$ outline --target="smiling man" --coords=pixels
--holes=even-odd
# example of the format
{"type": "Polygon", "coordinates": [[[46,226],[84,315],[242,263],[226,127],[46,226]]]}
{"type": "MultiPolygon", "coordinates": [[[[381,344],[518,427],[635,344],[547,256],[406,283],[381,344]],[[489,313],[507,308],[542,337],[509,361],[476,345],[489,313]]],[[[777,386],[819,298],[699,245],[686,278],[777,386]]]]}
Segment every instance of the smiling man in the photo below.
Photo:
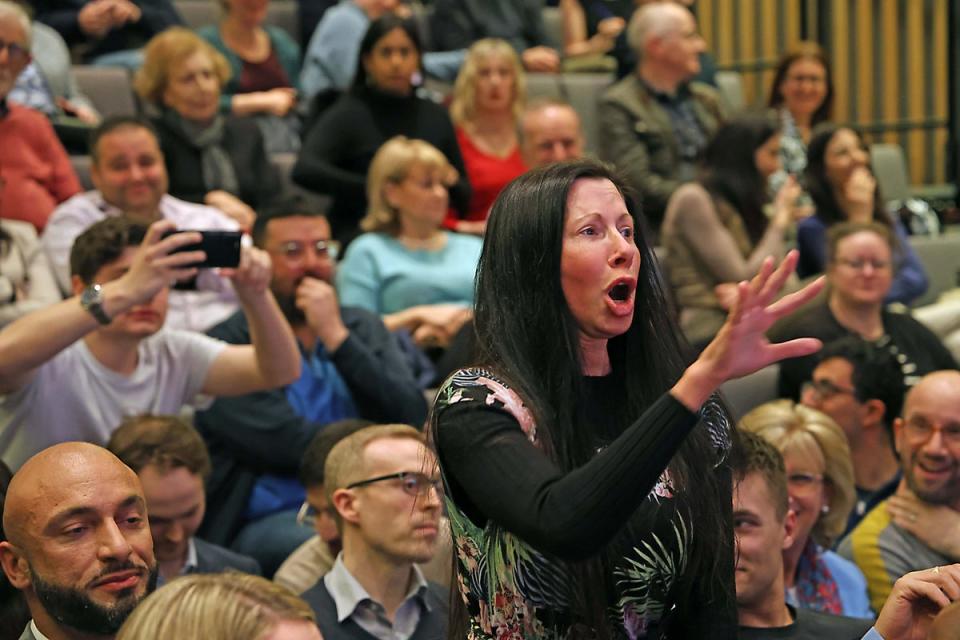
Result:
{"type": "Polygon", "coordinates": [[[157,570],[143,493],[136,475],[108,451],[94,445],[73,442],[50,447],[30,459],[14,476],[7,490],[3,523],[9,541],[0,543],[0,562],[9,582],[24,593],[33,619],[20,639],[87,640],[94,638],[112,638],[132,610],[156,586],[157,570]]]}
{"type": "Polygon", "coordinates": [[[194,537],[204,516],[206,506],[204,484],[210,472],[211,464],[205,444],[194,428],[177,417],[144,415],[130,418],[122,423],[112,435],[106,447],[139,476],[149,511],[149,521],[161,581],[166,582],[180,575],[196,573],[216,573],[231,570],[260,575],[260,568],[256,560],[194,537]]]}
{"type": "Polygon", "coordinates": [[[902,417],[894,422],[895,442],[904,475],[894,497],[878,504],[840,545],[839,553],[858,564],[866,577],[872,606],[877,610],[889,594],[896,579],[908,572],[947,564],[955,558],[944,554],[955,535],[938,536],[930,526],[926,531],[917,528],[918,518],[929,509],[941,509],[940,522],[955,522],[960,508],[960,371],[939,371],[927,375],[907,394],[902,417]],[[889,505],[892,501],[903,508],[894,518],[889,505]]]}
{"type": "Polygon", "coordinates": [[[438,640],[445,637],[448,595],[441,587],[426,580],[416,564],[430,560],[435,553],[440,522],[441,498],[435,476],[437,465],[420,432],[404,425],[383,425],[366,428],[345,438],[335,445],[327,457],[324,470],[327,501],[335,511],[334,516],[342,538],[342,550],[329,573],[301,596],[315,611],[321,632],[328,638],[378,638],[384,640],[413,637],[424,640],[438,640]]]}

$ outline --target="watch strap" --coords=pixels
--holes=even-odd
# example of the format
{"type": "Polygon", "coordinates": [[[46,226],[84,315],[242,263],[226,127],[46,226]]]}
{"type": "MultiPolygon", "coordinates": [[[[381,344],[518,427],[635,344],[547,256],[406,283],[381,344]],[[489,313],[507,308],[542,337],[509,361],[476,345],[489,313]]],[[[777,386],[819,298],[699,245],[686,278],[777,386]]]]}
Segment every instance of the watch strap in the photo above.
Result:
{"type": "Polygon", "coordinates": [[[102,306],[103,300],[102,285],[94,283],[84,289],[81,295],[80,300],[82,307],[94,317],[100,325],[105,325],[110,324],[111,318],[107,315],[102,306]]]}

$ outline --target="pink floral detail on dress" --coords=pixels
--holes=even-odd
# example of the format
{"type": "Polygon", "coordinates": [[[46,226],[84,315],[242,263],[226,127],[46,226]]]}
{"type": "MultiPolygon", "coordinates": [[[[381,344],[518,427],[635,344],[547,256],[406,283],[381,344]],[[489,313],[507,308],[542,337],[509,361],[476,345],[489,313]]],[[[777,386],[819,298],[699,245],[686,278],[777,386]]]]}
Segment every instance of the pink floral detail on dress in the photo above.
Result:
{"type": "Polygon", "coordinates": [[[657,497],[671,499],[674,494],[674,489],[672,484],[672,480],[670,476],[669,469],[665,469],[659,478],[652,490],[652,494],[657,497]]]}
{"type": "Polygon", "coordinates": [[[481,376],[477,378],[477,382],[488,388],[492,392],[486,399],[486,405],[491,406],[498,401],[503,405],[504,409],[512,415],[517,421],[530,442],[536,444],[538,440],[536,432],[536,426],[533,416],[516,393],[501,383],[488,377],[481,376]]]}
{"type": "Polygon", "coordinates": [[[638,613],[634,607],[628,604],[623,609],[623,625],[629,639],[636,640],[645,636],[649,625],[649,618],[638,613]]]}

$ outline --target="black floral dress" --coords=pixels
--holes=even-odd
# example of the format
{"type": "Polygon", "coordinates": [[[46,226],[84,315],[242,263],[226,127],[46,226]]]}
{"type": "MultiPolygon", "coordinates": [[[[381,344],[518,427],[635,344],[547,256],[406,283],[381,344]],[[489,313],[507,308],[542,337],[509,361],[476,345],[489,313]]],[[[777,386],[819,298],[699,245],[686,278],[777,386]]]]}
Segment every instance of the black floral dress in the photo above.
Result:
{"type": "MultiPolygon", "coordinates": [[[[559,639],[592,636],[575,617],[570,601],[574,562],[599,553],[616,560],[607,565],[609,626],[619,638],[666,637],[667,618],[690,615],[691,610],[713,607],[692,628],[711,629],[710,633],[696,632],[696,637],[735,638],[735,606],[732,598],[717,603],[697,602],[702,587],[688,571],[689,550],[698,529],[676,494],[666,464],[698,418],[666,393],[633,427],[604,441],[601,431],[596,458],[579,470],[563,475],[541,452],[534,419],[517,394],[488,370],[470,369],[458,371],[442,388],[435,404],[435,432],[446,489],[446,504],[456,550],[458,588],[469,614],[468,638],[506,640],[559,639]],[[651,464],[645,466],[637,452],[646,450],[651,464]]],[[[711,400],[698,417],[710,429],[719,467],[729,448],[729,426],[724,412],[711,400]]],[[[732,592],[732,557],[728,575],[732,592]]],[[[602,412],[605,400],[596,403],[602,412]]]]}

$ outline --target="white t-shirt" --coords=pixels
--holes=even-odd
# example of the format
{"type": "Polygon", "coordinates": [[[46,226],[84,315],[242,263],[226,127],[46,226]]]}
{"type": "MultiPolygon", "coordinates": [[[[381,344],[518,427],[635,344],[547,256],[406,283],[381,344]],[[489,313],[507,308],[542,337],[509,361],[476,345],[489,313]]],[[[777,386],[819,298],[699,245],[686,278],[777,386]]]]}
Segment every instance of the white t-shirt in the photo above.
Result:
{"type": "Polygon", "coordinates": [[[125,417],[143,414],[179,414],[184,404],[193,404],[205,381],[209,367],[226,344],[202,334],[175,330],[162,330],[139,343],[137,369],[129,376],[112,371],[96,360],[83,340],[79,340],[40,367],[29,384],[17,391],[0,397],[0,458],[14,470],[34,454],[54,444],[67,441],[83,441],[104,445],[113,431],[125,417]]]}

